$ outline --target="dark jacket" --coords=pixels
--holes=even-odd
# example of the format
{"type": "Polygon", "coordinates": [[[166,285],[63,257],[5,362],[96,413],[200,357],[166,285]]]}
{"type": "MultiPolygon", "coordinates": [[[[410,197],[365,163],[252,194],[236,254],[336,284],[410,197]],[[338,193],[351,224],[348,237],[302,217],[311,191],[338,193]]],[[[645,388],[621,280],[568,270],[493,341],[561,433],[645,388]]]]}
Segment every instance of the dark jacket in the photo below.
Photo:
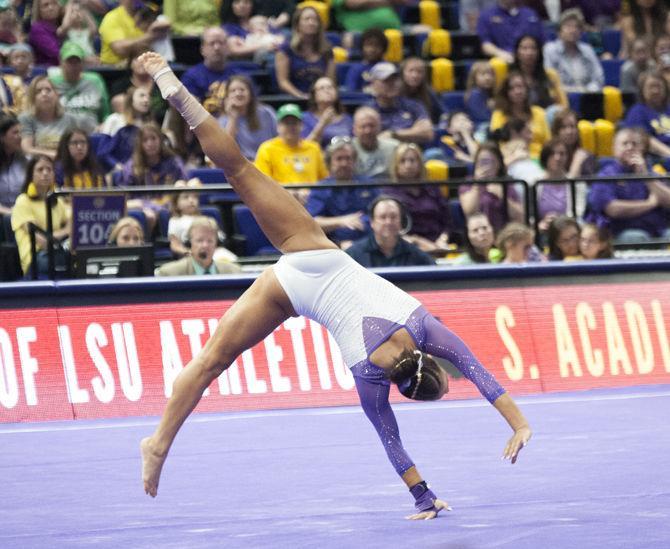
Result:
{"type": "Polygon", "coordinates": [[[384,255],[376,241],[372,232],[371,234],[355,242],[346,251],[350,256],[360,264],[366,267],[389,267],[402,266],[433,265],[436,263],[431,256],[424,252],[414,245],[400,238],[390,257],[384,255]]]}

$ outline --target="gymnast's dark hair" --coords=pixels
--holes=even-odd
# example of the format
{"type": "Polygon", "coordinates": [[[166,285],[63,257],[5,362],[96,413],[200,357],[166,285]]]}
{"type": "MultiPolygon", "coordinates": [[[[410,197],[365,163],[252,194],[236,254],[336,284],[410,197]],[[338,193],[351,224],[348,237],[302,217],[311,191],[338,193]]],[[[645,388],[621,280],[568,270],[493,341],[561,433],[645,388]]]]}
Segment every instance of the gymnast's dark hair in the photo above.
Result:
{"type": "Polygon", "coordinates": [[[443,378],[440,373],[440,366],[426,354],[416,350],[405,349],[396,359],[396,363],[388,375],[389,380],[398,385],[398,389],[405,397],[416,400],[437,400],[449,389],[443,385],[443,378]]]}

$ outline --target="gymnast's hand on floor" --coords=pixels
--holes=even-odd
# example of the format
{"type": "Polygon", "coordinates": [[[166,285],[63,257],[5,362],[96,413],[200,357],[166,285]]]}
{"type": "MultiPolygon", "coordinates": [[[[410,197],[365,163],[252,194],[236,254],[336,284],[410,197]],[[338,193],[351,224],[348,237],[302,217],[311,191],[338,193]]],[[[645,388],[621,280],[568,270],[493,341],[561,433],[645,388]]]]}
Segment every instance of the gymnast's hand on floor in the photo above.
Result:
{"type": "Polygon", "coordinates": [[[520,450],[526,446],[532,435],[532,433],[529,427],[525,426],[526,427],[521,427],[515,431],[514,435],[511,437],[506,446],[503,453],[502,459],[510,459],[512,464],[516,463],[520,450]]]}
{"type": "Polygon", "coordinates": [[[434,507],[431,509],[405,517],[406,519],[411,520],[428,520],[436,518],[439,512],[444,509],[451,512],[452,509],[447,502],[437,499],[434,502],[434,507]]]}

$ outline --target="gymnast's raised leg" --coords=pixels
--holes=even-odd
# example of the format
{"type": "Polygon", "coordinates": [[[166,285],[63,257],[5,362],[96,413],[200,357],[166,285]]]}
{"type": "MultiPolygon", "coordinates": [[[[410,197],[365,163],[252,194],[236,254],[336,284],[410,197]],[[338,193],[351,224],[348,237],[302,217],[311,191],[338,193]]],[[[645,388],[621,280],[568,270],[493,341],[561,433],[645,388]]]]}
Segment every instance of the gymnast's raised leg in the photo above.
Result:
{"type": "MultiPolygon", "coordinates": [[[[268,268],[251,286],[222,318],[215,332],[199,354],[188,364],[175,381],[172,394],[156,431],[141,442],[143,483],[147,494],[156,497],[161,470],[171,445],[180,427],[199,401],[205,389],[227,368],[237,356],[263,339],[278,325],[295,312],[272,270],[268,268]]],[[[176,78],[160,55],[146,52],[141,58],[147,71],[155,78],[163,94],[182,114],[198,138],[206,154],[225,171],[228,180],[253,213],[263,231],[276,248],[285,253],[336,247],[301,205],[281,186],[263,174],[242,155],[236,143],[188,92],[176,78]]]]}

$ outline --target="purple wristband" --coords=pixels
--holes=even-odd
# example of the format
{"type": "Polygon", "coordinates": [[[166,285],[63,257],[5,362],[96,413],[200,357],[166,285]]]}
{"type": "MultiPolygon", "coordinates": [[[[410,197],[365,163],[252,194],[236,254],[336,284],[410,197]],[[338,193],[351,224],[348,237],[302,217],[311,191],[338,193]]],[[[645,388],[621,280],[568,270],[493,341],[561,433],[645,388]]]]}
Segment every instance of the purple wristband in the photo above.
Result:
{"type": "Polygon", "coordinates": [[[415,507],[418,512],[422,512],[430,510],[434,508],[434,503],[437,497],[428,487],[425,481],[423,481],[410,488],[410,493],[415,497],[415,507]]]}

